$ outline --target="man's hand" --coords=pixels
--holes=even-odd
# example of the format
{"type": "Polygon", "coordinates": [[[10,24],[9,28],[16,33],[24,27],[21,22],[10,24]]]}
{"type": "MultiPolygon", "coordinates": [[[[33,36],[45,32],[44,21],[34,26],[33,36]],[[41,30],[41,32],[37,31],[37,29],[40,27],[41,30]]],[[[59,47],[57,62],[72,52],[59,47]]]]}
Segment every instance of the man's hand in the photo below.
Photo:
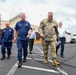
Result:
{"type": "Polygon", "coordinates": [[[57,37],[57,41],[61,40],[59,39],[61,38],[57,37]]]}
{"type": "Polygon", "coordinates": [[[12,41],[13,43],[16,42],[16,38],[15,37],[12,41]]]}
{"type": "Polygon", "coordinates": [[[42,33],[39,35],[42,37],[44,37],[44,34],[42,33]]]}
{"type": "Polygon", "coordinates": [[[30,38],[30,35],[28,33],[27,38],[30,38]]]}

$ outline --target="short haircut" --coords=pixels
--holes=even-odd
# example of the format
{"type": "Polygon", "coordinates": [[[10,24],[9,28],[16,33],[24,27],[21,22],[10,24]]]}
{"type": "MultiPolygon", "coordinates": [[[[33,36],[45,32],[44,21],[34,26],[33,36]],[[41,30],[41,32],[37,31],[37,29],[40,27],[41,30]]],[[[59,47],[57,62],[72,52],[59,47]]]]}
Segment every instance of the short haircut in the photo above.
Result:
{"type": "Polygon", "coordinates": [[[25,15],[25,13],[21,13],[20,16],[23,14],[25,15]]]}
{"type": "Polygon", "coordinates": [[[50,13],[53,14],[53,12],[48,12],[49,15],[50,13]]]}

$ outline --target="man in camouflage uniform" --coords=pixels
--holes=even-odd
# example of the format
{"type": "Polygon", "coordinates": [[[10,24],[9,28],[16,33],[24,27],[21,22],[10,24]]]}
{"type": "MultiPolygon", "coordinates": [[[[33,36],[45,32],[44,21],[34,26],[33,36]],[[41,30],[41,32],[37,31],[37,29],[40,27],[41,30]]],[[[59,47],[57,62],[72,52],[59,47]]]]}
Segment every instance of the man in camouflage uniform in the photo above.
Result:
{"type": "Polygon", "coordinates": [[[58,31],[57,27],[57,23],[53,18],[53,12],[49,12],[48,14],[48,18],[45,19],[41,21],[39,28],[39,32],[42,38],[42,43],[44,55],[44,63],[47,64],[48,62],[48,47],[50,44],[51,48],[51,52],[53,63],[53,65],[57,66],[57,65],[61,64],[60,63],[56,61],[56,41],[58,34],[58,33],[57,29],[58,31]]]}

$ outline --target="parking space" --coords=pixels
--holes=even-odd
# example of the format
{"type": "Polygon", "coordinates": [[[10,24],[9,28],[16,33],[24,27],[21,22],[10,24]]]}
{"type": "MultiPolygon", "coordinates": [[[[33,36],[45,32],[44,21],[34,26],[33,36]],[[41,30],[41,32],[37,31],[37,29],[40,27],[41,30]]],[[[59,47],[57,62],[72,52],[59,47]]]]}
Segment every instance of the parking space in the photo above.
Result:
{"type": "MultiPolygon", "coordinates": [[[[9,60],[6,59],[2,61],[0,59],[0,75],[34,75],[32,74],[37,75],[75,75],[76,73],[76,64],[75,66],[76,60],[76,53],[75,46],[76,44],[66,44],[65,47],[65,58],[61,58],[59,54],[60,52],[59,50],[57,60],[61,62],[61,65],[56,67],[52,66],[52,62],[50,54],[50,49],[49,52],[49,56],[48,54],[49,62],[48,64],[44,64],[43,60],[44,62],[44,57],[42,49],[42,46],[39,44],[35,44],[34,47],[32,55],[31,53],[30,55],[28,50],[27,62],[23,63],[22,68],[18,68],[17,65],[18,64],[17,57],[17,51],[16,44],[13,44],[11,59],[9,60]]],[[[1,54],[0,56],[1,58],[1,54]]]]}

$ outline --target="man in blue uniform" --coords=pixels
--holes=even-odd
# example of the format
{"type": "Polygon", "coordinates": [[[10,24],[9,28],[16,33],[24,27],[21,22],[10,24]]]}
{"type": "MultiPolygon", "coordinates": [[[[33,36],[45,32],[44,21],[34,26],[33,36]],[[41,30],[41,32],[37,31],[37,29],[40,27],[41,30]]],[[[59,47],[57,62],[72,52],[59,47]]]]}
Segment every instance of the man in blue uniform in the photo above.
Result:
{"type": "Polygon", "coordinates": [[[7,55],[8,55],[7,59],[10,59],[11,51],[12,46],[12,42],[14,35],[14,30],[10,27],[10,23],[8,22],[6,22],[5,25],[6,26],[2,31],[1,44],[2,42],[1,50],[2,56],[1,60],[4,60],[5,59],[5,55],[6,51],[5,50],[7,47],[7,55]]]}
{"type": "Polygon", "coordinates": [[[15,42],[17,38],[17,42],[18,54],[18,61],[19,59],[18,67],[21,67],[22,65],[22,48],[23,50],[23,62],[26,62],[27,51],[28,43],[28,39],[30,36],[31,31],[31,27],[29,22],[25,20],[26,17],[24,13],[21,13],[20,16],[21,20],[17,22],[15,27],[14,34],[14,38],[13,42],[15,42]]]}

